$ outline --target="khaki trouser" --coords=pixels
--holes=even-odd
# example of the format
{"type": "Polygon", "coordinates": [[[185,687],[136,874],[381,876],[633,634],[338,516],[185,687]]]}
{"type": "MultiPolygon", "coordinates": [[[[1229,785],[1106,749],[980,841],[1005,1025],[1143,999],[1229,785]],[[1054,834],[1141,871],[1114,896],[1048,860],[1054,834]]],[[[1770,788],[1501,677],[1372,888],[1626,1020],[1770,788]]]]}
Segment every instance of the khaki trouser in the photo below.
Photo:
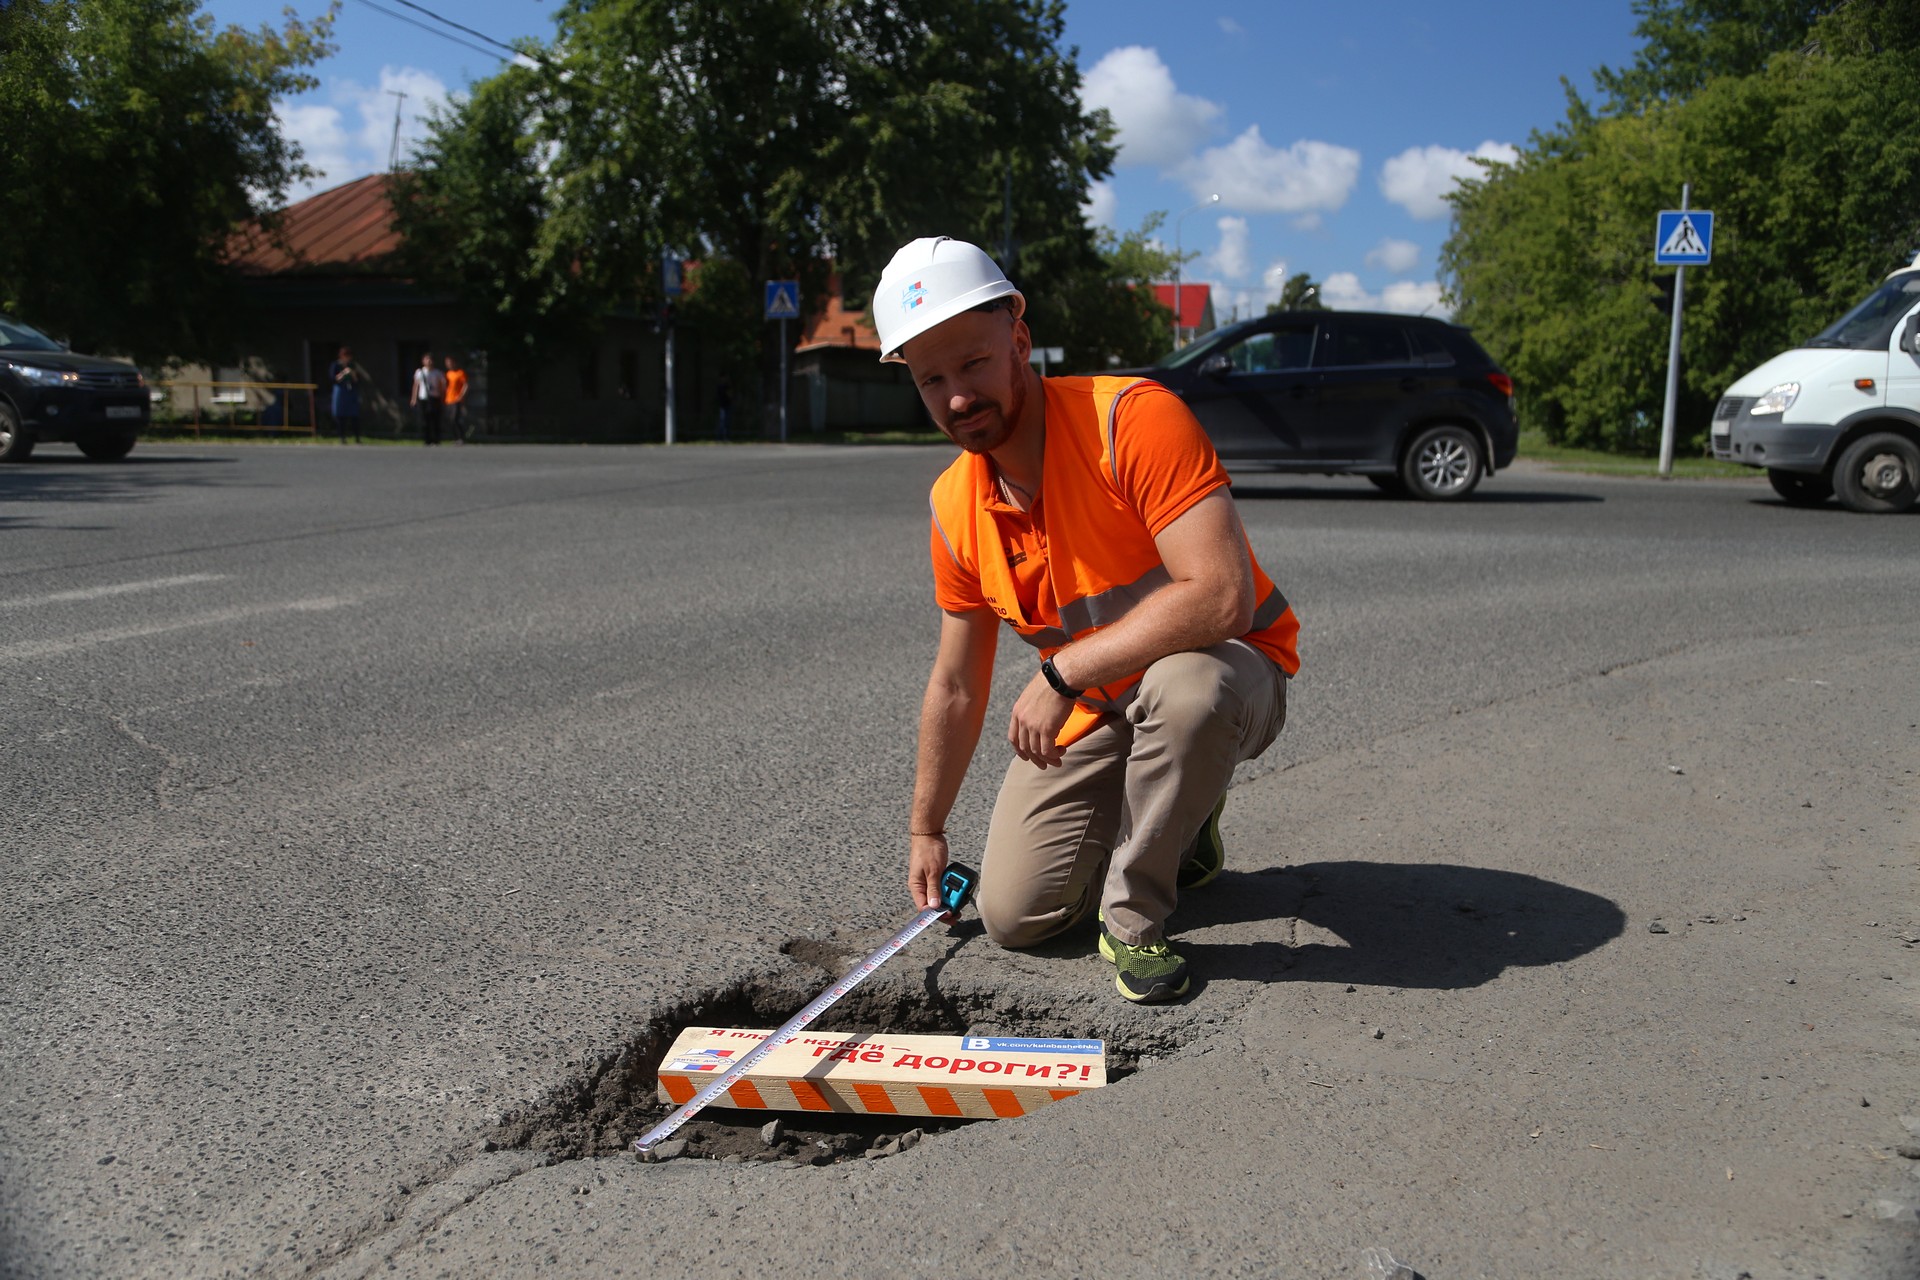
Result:
{"type": "Polygon", "coordinates": [[[1065,750],[1063,765],[1043,769],[1016,756],[1008,768],[992,817],[981,870],[978,907],[989,936],[1006,947],[1031,946],[1072,926],[1099,905],[1110,933],[1132,946],[1158,939],[1176,902],[1176,875],[1186,852],[1229,784],[1236,764],[1261,754],[1278,735],[1285,718],[1285,679],[1276,664],[1248,644],[1230,641],[1205,650],[1169,655],[1146,669],[1132,703],[1065,750]]]}

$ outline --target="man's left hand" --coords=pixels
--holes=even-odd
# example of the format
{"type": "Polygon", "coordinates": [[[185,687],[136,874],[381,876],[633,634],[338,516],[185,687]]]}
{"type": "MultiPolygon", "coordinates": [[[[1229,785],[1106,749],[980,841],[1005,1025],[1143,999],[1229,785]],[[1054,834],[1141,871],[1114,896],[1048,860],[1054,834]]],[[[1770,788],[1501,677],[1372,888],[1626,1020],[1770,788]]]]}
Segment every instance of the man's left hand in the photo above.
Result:
{"type": "Polygon", "coordinates": [[[1014,705],[1010,720],[1008,739],[1019,757],[1043,768],[1062,764],[1063,754],[1057,743],[1057,738],[1075,703],[1056,692],[1037,670],[1033,677],[1014,705]]]}

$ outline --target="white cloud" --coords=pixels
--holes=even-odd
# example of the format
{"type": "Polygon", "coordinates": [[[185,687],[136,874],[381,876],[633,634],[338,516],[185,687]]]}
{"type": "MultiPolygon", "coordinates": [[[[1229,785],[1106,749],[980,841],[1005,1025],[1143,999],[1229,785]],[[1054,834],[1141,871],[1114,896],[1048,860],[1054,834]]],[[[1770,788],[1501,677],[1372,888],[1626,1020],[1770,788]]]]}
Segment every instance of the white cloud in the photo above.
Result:
{"type": "Polygon", "coordinates": [[[1118,132],[1119,153],[1117,163],[1127,165],[1171,166],[1186,158],[1211,133],[1213,122],[1222,112],[1220,104],[1178,92],[1171,73],[1154,48],[1127,46],[1111,50],[1084,75],[1081,88],[1082,103],[1090,110],[1104,107],[1110,112],[1118,132]]]}
{"type": "Polygon", "coordinates": [[[1361,158],[1358,151],[1318,141],[1300,139],[1287,148],[1276,148],[1263,141],[1258,126],[1252,126],[1226,146],[1213,147],[1178,167],[1178,174],[1198,199],[1218,191],[1225,206],[1251,213],[1314,214],[1341,208],[1357,180],[1361,158]]]}
{"type": "Polygon", "coordinates": [[[1117,209],[1117,196],[1111,184],[1103,181],[1094,181],[1089,184],[1087,199],[1082,206],[1083,215],[1088,225],[1097,227],[1102,226],[1113,228],[1117,209]]]}
{"type": "Polygon", "coordinates": [[[1337,272],[1329,275],[1320,285],[1320,296],[1327,306],[1336,310],[1382,311],[1409,314],[1448,315],[1441,305],[1441,286],[1435,281],[1397,281],[1388,285],[1378,294],[1368,292],[1353,272],[1337,272]]]}
{"type": "Polygon", "coordinates": [[[1243,280],[1252,270],[1249,254],[1249,228],[1245,218],[1228,216],[1218,219],[1217,226],[1220,233],[1220,242],[1208,261],[1216,272],[1230,280],[1243,280]]]}
{"type": "Polygon", "coordinates": [[[1365,258],[1366,265],[1384,270],[1394,274],[1403,274],[1413,269],[1419,261],[1421,252],[1418,245],[1410,241],[1389,237],[1383,239],[1365,258]]]}
{"type": "Polygon", "coordinates": [[[1462,179],[1480,176],[1483,171],[1474,159],[1486,159],[1508,164],[1516,163],[1520,154],[1513,145],[1488,140],[1469,153],[1443,146],[1412,147],[1387,160],[1382,166],[1379,177],[1380,191],[1391,201],[1401,205],[1416,219],[1431,219],[1443,216],[1449,211],[1444,199],[1462,179]]]}
{"type": "Polygon", "coordinates": [[[1241,24],[1231,17],[1223,17],[1217,19],[1218,24],[1223,33],[1235,37],[1241,37],[1246,35],[1246,30],[1241,24]]]}
{"type": "Polygon", "coordinates": [[[425,119],[433,109],[445,106],[449,95],[445,84],[431,72],[413,67],[383,67],[378,85],[370,86],[343,79],[328,82],[313,100],[284,104],[276,109],[283,134],[301,146],[306,162],[321,172],[317,178],[289,193],[296,199],[387,168],[393,140],[396,105],[400,113],[400,154],[403,161],[426,133],[425,119]],[[393,93],[405,93],[405,99],[395,99],[393,93]]]}

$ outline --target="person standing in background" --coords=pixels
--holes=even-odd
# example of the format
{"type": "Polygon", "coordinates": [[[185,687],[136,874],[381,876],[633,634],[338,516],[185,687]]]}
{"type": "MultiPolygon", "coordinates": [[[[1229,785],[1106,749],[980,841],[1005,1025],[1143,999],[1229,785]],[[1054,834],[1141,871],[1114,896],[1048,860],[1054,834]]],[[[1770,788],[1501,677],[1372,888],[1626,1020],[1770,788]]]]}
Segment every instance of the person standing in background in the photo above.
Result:
{"type": "Polygon", "coordinates": [[[330,387],[330,412],[343,445],[347,442],[347,434],[350,425],[356,442],[360,442],[360,405],[358,389],[358,371],[354,364],[350,347],[344,345],[339,348],[336,360],[327,368],[330,387]]]}
{"type": "Polygon", "coordinates": [[[438,446],[441,441],[442,415],[446,391],[446,378],[436,365],[431,352],[422,356],[419,368],[414,371],[409,404],[418,411],[424,446],[438,446]]]}
{"type": "Polygon", "coordinates": [[[468,376],[462,368],[458,357],[450,354],[446,359],[445,387],[446,421],[447,429],[453,438],[463,443],[469,442],[464,404],[468,391],[468,376]]]}

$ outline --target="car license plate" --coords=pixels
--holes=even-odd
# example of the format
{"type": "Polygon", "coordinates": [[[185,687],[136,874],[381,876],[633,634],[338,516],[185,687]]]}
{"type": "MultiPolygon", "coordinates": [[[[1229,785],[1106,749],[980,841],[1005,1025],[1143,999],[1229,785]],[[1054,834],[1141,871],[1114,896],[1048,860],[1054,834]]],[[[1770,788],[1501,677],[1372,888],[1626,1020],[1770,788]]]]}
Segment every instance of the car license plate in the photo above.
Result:
{"type": "Polygon", "coordinates": [[[105,417],[112,419],[121,419],[138,418],[142,412],[138,406],[106,406],[105,411],[105,417]]]}

